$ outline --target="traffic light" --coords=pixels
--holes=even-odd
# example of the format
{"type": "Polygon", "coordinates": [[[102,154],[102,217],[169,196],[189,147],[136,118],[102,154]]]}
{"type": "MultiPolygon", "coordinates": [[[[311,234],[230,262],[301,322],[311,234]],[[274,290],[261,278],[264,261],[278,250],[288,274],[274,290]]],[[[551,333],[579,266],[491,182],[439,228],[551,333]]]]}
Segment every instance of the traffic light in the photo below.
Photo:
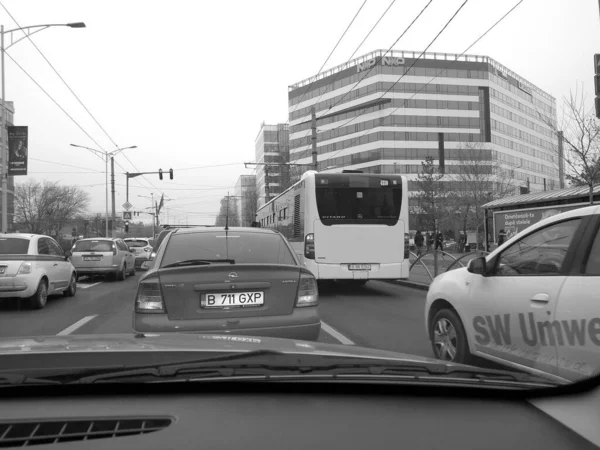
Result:
{"type": "Polygon", "coordinates": [[[600,119],[600,54],[594,54],[594,64],[595,74],[594,78],[595,94],[595,103],[596,117],[600,119]]]}
{"type": "Polygon", "coordinates": [[[129,221],[126,221],[125,224],[125,232],[128,233],[129,233],[129,221]]]}
{"type": "Polygon", "coordinates": [[[162,180],[163,180],[163,174],[162,169],[159,169],[159,179],[162,180]]]}
{"type": "Polygon", "coordinates": [[[170,175],[170,179],[173,180],[173,169],[170,169],[169,171],[170,175]]]}

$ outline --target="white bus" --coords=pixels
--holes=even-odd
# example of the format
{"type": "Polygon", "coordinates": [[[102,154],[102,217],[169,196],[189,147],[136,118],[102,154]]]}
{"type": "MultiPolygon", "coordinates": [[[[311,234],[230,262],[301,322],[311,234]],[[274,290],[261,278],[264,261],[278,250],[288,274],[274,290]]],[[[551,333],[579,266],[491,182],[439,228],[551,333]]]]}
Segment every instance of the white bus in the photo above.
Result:
{"type": "Polygon", "coordinates": [[[276,229],[288,239],[303,263],[320,280],[353,280],[357,284],[363,284],[372,279],[407,279],[409,275],[409,243],[408,190],[406,178],[400,175],[370,174],[352,172],[332,173],[321,173],[310,171],[304,174],[301,180],[257,210],[257,220],[261,227],[276,229]]]}

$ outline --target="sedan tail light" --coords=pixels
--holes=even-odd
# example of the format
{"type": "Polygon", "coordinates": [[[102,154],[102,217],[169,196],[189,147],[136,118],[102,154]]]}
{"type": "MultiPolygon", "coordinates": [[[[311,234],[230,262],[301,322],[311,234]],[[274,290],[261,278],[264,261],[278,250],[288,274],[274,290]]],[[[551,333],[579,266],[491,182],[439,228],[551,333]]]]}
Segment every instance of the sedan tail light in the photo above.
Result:
{"type": "Polygon", "coordinates": [[[315,249],[314,234],[306,234],[305,241],[304,256],[309,259],[315,259],[315,249]]]}
{"type": "Polygon", "coordinates": [[[23,262],[20,266],[18,270],[17,274],[30,274],[32,271],[32,263],[28,262],[23,262]]]}
{"type": "Polygon", "coordinates": [[[159,282],[157,278],[153,278],[140,282],[136,296],[135,309],[137,313],[164,313],[166,312],[161,290],[159,282]]]}
{"type": "Polygon", "coordinates": [[[305,273],[301,273],[297,299],[296,302],[296,307],[317,306],[318,302],[318,291],[317,282],[314,276],[305,273]]]}

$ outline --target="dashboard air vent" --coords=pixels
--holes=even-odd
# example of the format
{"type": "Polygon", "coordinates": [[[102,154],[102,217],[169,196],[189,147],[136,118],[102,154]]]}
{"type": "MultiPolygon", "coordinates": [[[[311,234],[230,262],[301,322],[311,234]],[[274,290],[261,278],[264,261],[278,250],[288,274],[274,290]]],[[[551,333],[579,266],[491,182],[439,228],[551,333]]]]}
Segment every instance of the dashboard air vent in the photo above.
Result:
{"type": "Polygon", "coordinates": [[[150,433],[168,427],[174,421],[170,418],[118,418],[120,419],[58,420],[49,420],[22,422],[0,422],[0,448],[19,447],[75,441],[112,438],[150,433]]]}

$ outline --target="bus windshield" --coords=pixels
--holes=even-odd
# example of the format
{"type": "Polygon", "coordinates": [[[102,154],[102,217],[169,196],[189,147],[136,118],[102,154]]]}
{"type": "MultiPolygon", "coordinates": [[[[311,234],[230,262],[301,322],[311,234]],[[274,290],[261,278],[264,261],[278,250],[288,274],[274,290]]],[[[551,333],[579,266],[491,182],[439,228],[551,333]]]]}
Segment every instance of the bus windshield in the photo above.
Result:
{"type": "Polygon", "coordinates": [[[315,176],[316,188],[316,202],[319,215],[323,225],[346,224],[383,224],[393,226],[398,222],[402,205],[402,188],[399,180],[390,180],[383,177],[347,175],[343,176],[336,174],[336,178],[325,175],[319,175],[315,176]]]}

